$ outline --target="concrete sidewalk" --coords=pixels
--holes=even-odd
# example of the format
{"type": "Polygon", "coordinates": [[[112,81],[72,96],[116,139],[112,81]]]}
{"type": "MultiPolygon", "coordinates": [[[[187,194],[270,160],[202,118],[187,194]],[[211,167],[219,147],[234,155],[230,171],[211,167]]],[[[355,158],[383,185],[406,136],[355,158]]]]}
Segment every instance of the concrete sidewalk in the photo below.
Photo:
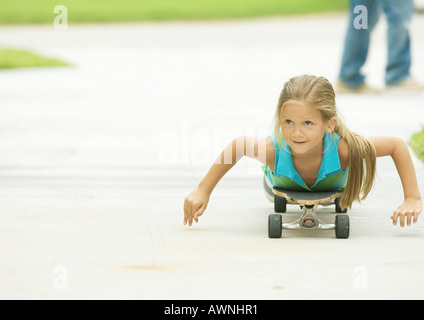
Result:
{"type": "MultiPolygon", "coordinates": [[[[267,239],[267,215],[274,210],[263,194],[259,164],[243,160],[221,182],[213,194],[207,211],[198,224],[190,228],[183,226],[182,200],[196,185],[218,153],[234,137],[241,134],[268,135],[271,131],[273,114],[282,84],[290,77],[304,73],[324,75],[334,82],[337,76],[347,18],[344,14],[229,22],[108,25],[69,25],[69,30],[56,30],[51,26],[0,26],[0,46],[25,48],[74,63],[71,68],[0,71],[0,153],[0,189],[1,201],[0,228],[0,299],[385,299],[423,299],[424,295],[423,216],[415,226],[407,228],[393,227],[389,217],[402,200],[402,188],[391,158],[379,159],[377,184],[369,198],[350,212],[351,234],[349,240],[336,240],[332,231],[316,232],[286,231],[279,240],[267,239]]],[[[362,96],[346,95],[338,97],[339,108],[351,129],[364,135],[395,135],[407,140],[424,122],[423,94],[383,94],[362,96]]],[[[385,24],[383,20],[375,32],[367,68],[370,83],[382,86],[385,58],[385,24]]],[[[414,57],[413,71],[418,77],[424,73],[424,33],[424,16],[418,14],[411,25],[414,57]]],[[[424,165],[414,157],[420,188],[424,191],[424,165]]],[[[324,208],[324,218],[331,220],[335,217],[324,208]]]]}

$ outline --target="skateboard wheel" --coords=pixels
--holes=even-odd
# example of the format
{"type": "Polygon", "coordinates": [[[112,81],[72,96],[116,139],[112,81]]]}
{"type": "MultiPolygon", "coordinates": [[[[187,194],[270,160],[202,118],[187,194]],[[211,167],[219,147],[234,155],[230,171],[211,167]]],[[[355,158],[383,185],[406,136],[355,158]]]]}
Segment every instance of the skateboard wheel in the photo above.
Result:
{"type": "Polygon", "coordinates": [[[347,239],[349,236],[349,232],[350,228],[349,223],[349,216],[347,215],[336,215],[335,220],[335,226],[336,238],[343,239],[347,239]]]}
{"type": "Polygon", "coordinates": [[[346,208],[343,210],[340,205],[341,198],[339,197],[338,196],[335,200],[335,205],[337,214],[338,213],[347,213],[347,208],[346,208]]]}
{"type": "Polygon", "coordinates": [[[282,234],[282,216],[279,214],[270,214],[268,217],[268,234],[269,238],[281,238],[282,234]]]}
{"type": "Polygon", "coordinates": [[[282,197],[275,195],[274,202],[274,211],[277,213],[285,213],[287,209],[287,200],[283,197],[282,197]]]}

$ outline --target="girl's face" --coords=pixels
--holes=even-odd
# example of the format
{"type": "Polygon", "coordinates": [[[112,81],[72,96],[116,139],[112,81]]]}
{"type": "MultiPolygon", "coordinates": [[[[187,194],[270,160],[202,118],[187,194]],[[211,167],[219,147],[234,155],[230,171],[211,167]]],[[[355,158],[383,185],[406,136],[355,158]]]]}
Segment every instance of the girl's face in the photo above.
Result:
{"type": "Polygon", "coordinates": [[[282,123],[281,127],[284,140],[290,146],[292,154],[296,156],[312,156],[323,153],[323,139],[325,132],[331,133],[336,125],[336,120],[335,118],[325,121],[322,116],[321,112],[310,106],[301,102],[297,103],[289,103],[285,105],[282,111],[282,123]]]}

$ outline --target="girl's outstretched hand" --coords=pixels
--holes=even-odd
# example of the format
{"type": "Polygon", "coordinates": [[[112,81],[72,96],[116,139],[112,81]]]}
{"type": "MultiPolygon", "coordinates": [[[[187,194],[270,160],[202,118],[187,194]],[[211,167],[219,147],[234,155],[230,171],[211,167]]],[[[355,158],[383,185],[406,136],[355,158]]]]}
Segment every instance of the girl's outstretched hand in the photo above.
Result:
{"type": "Polygon", "coordinates": [[[411,226],[411,222],[416,223],[418,219],[418,217],[422,210],[422,205],[420,199],[409,198],[404,201],[398,208],[391,217],[393,221],[393,225],[396,226],[399,218],[401,228],[405,226],[405,219],[407,226],[411,226]]]}
{"type": "Polygon", "coordinates": [[[194,219],[197,223],[199,218],[205,210],[208,204],[210,196],[210,193],[198,187],[191,192],[185,199],[184,204],[184,225],[192,225],[194,219]]]}

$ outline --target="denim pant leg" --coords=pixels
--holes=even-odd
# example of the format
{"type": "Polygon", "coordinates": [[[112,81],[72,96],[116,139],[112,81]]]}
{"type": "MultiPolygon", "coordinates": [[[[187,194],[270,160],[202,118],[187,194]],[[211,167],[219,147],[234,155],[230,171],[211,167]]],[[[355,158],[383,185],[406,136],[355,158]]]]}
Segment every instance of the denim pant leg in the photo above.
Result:
{"type": "Polygon", "coordinates": [[[387,17],[388,29],[387,34],[388,56],[385,78],[386,85],[395,85],[409,77],[410,77],[411,55],[410,41],[409,24],[414,12],[414,5],[413,0],[383,0],[382,2],[384,11],[387,17]]]}
{"type": "MultiPolygon", "coordinates": [[[[365,77],[361,72],[361,67],[365,64],[368,54],[370,35],[377,22],[382,11],[381,0],[350,0],[350,13],[349,22],[345,38],[344,47],[341,66],[339,75],[339,79],[346,83],[348,86],[355,87],[362,85],[365,81],[365,77]],[[365,28],[358,28],[358,20],[361,14],[365,13],[364,17],[367,19],[365,28]]],[[[363,26],[364,21],[360,22],[363,26]]]]}

